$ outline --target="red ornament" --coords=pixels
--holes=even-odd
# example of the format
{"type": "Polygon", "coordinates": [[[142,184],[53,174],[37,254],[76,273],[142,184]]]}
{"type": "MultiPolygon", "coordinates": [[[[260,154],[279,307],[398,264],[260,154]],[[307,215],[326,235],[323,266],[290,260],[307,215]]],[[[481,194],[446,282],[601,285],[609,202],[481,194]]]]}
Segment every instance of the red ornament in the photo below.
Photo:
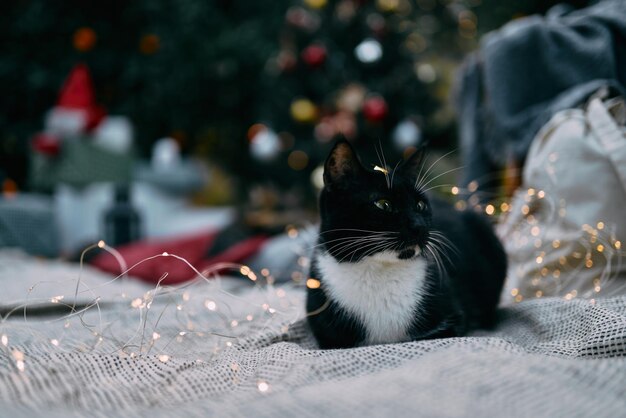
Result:
{"type": "Polygon", "coordinates": [[[56,136],[48,133],[40,133],[35,135],[32,139],[31,144],[34,151],[40,154],[48,156],[53,157],[57,156],[60,152],[61,148],[61,143],[60,139],[56,136]]]}
{"type": "Polygon", "coordinates": [[[363,107],[363,113],[365,118],[370,122],[380,122],[384,120],[388,114],[388,106],[386,102],[383,97],[379,96],[374,96],[365,100],[363,107]]]}
{"type": "Polygon", "coordinates": [[[304,62],[311,67],[318,67],[322,65],[325,61],[327,56],[327,51],[324,45],[318,44],[311,44],[302,51],[301,56],[304,62]]]}

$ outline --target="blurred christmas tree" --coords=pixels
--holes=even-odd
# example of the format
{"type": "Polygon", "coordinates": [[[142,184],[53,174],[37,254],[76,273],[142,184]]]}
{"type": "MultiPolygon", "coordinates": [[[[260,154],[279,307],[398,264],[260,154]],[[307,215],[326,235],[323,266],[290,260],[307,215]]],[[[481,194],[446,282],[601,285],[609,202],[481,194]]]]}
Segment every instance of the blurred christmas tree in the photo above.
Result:
{"type": "MultiPolygon", "coordinates": [[[[176,138],[184,150],[223,164],[244,185],[268,179],[285,187],[295,187],[306,196],[312,171],[322,162],[335,134],[345,135],[374,160],[374,147],[379,144],[394,157],[426,136],[435,146],[448,147],[454,143],[453,118],[446,105],[453,70],[465,52],[476,47],[478,36],[517,16],[544,11],[557,1],[521,0],[503,2],[496,0],[277,0],[261,2],[238,0],[113,0],[106,2],[19,0],[1,5],[0,22],[0,89],[0,178],[4,173],[24,189],[30,137],[41,128],[44,114],[56,101],[58,90],[71,68],[80,61],[88,65],[92,73],[98,101],[111,113],[129,116],[135,127],[138,153],[147,157],[155,140],[167,135],[176,138]]],[[[571,0],[578,7],[586,2],[571,0]]]]}
{"type": "Polygon", "coordinates": [[[269,60],[263,74],[261,88],[263,101],[259,102],[259,124],[252,126],[248,134],[252,153],[270,173],[271,177],[282,180],[285,185],[295,177],[300,185],[305,183],[314,169],[322,164],[334,138],[341,134],[351,140],[370,161],[378,161],[375,151],[380,144],[387,155],[393,155],[394,162],[400,153],[418,144],[423,135],[444,140],[451,131],[451,114],[445,106],[452,67],[464,51],[473,48],[477,34],[476,16],[470,9],[469,1],[440,3],[434,0],[378,0],[369,2],[349,0],[307,0],[288,9],[279,39],[279,49],[269,60]],[[290,171],[290,176],[278,175],[290,171]]]}

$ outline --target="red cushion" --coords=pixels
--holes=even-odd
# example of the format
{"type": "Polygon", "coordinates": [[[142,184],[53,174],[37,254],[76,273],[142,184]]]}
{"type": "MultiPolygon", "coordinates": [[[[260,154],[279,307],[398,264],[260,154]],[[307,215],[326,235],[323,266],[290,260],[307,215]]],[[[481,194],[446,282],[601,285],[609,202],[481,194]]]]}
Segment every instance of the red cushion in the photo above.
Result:
{"type": "MultiPolygon", "coordinates": [[[[213,231],[207,231],[173,239],[148,240],[140,241],[115,248],[120,253],[131,270],[128,274],[150,283],[157,283],[164,273],[169,273],[161,284],[174,284],[184,282],[196,278],[196,274],[191,267],[181,260],[171,256],[157,257],[141,262],[146,259],[166,252],[183,258],[201,272],[212,268],[218,263],[239,263],[256,253],[268,238],[264,236],[253,236],[230,247],[221,253],[211,257],[205,257],[219,232],[213,231]]],[[[91,263],[96,267],[102,270],[116,275],[121,274],[121,268],[114,256],[107,252],[103,252],[94,258],[91,263]]],[[[226,271],[222,267],[221,271],[226,271]]]]}

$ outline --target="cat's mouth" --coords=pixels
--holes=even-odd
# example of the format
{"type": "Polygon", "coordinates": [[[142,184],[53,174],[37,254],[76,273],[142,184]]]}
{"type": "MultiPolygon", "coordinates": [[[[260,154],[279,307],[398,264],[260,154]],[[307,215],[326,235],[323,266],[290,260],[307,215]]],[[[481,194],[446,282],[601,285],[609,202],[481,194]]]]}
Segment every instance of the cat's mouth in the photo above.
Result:
{"type": "Polygon", "coordinates": [[[416,246],[415,247],[403,249],[398,254],[398,258],[401,260],[407,260],[412,258],[419,254],[419,248],[420,247],[416,246]]]}

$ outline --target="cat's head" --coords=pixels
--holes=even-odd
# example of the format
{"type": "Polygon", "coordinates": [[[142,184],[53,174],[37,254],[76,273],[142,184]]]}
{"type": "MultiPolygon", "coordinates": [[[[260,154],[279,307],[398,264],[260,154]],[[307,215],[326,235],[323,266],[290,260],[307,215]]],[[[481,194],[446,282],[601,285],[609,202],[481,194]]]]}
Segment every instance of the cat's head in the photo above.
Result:
{"type": "Polygon", "coordinates": [[[320,232],[321,242],[329,253],[340,262],[355,262],[367,257],[390,262],[409,259],[420,256],[428,238],[432,215],[429,200],[416,186],[424,155],[423,149],[416,152],[393,169],[378,167],[371,169],[364,167],[351,145],[347,141],[343,140],[336,143],[325,163],[324,172],[324,186],[320,198],[321,227],[320,232]]]}

